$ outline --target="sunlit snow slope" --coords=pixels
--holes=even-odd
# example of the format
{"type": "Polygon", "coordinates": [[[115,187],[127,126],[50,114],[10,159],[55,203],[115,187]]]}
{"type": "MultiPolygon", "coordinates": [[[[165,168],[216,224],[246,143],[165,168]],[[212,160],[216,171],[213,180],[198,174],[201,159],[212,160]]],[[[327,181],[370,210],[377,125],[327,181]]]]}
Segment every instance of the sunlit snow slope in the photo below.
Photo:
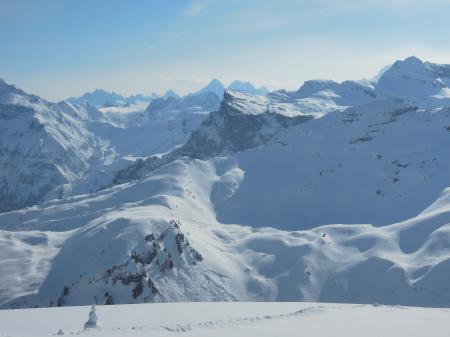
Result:
{"type": "Polygon", "coordinates": [[[416,100],[402,98],[393,90],[389,96],[381,87],[386,79],[410,69],[409,77],[399,76],[405,84],[415,87],[417,77],[425,71],[427,78],[444,74],[448,66],[434,65],[409,59],[395,64],[381,76],[378,83],[313,81],[293,93],[281,91],[260,96],[227,90],[219,109],[211,113],[188,135],[185,143],[164,154],[136,160],[103,180],[108,188],[92,193],[54,200],[12,212],[0,214],[0,251],[8,257],[0,262],[0,304],[4,307],[18,307],[184,301],[307,301],[373,303],[450,307],[450,109],[444,104],[436,108],[434,97],[427,95],[416,100]],[[329,107],[320,111],[320,103],[329,107]]]}
{"type": "Polygon", "coordinates": [[[249,336],[281,336],[292,337],[302,335],[322,337],[337,336],[360,337],[419,337],[426,336],[441,337],[448,336],[448,317],[450,313],[448,309],[442,309],[333,304],[301,303],[178,303],[174,304],[146,304],[138,305],[96,306],[100,327],[97,329],[83,330],[83,325],[88,316],[89,307],[75,307],[17,310],[0,310],[0,334],[12,337],[41,337],[54,336],[59,332],[65,335],[78,334],[84,336],[131,336],[142,337],[153,336],[158,337],[183,336],[208,337],[249,336]]]}

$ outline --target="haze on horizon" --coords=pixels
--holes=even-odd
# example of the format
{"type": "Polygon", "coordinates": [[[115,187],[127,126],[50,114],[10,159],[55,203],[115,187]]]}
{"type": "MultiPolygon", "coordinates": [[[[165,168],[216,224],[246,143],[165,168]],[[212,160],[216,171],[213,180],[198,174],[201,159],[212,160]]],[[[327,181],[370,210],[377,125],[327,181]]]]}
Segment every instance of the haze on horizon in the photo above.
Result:
{"type": "Polygon", "coordinates": [[[0,78],[50,100],[59,100],[99,88],[124,94],[163,92],[171,88],[181,94],[197,90],[213,78],[218,78],[226,84],[235,79],[244,80],[273,89],[296,89],[306,80],[320,78],[338,80],[372,78],[386,65],[411,55],[439,63],[450,63],[450,55],[448,15],[450,8],[450,0],[431,0],[424,2],[417,0],[370,0],[362,2],[355,0],[304,0],[228,1],[210,0],[152,1],[138,0],[133,2],[100,0],[96,1],[20,0],[12,1],[0,0],[0,78]]]}

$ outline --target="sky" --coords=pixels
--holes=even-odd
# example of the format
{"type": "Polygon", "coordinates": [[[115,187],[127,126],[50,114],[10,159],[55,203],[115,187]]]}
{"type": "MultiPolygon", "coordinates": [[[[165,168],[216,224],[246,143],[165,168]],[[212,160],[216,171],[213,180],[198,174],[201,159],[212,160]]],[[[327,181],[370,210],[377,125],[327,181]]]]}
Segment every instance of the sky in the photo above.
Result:
{"type": "Polygon", "coordinates": [[[162,93],[171,88],[180,94],[195,91],[216,77],[226,85],[235,79],[247,81],[273,89],[297,89],[304,81],[312,79],[330,79],[337,80],[372,78],[385,66],[399,59],[414,55],[424,60],[440,63],[450,63],[450,0],[187,0],[0,0],[0,78],[25,90],[51,100],[60,100],[99,88],[127,95],[139,93],[148,94],[152,92],[162,93]]]}

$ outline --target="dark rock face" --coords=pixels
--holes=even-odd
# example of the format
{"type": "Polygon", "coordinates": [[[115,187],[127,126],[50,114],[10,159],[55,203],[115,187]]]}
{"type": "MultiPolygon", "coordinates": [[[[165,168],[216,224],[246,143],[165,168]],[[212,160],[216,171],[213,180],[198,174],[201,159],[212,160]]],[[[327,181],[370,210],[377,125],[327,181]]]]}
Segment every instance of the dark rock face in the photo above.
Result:
{"type": "MultiPolygon", "coordinates": [[[[214,156],[230,153],[235,153],[259,146],[274,138],[279,128],[286,128],[312,119],[312,116],[306,116],[288,117],[283,115],[266,112],[262,114],[244,114],[233,107],[229,106],[225,100],[220,110],[211,114],[209,118],[204,122],[200,128],[193,132],[187,143],[180,150],[181,154],[196,158],[205,159],[214,156]],[[261,132],[263,128],[267,128],[267,132],[261,132]]],[[[227,100],[227,94],[225,96],[227,100]]]]}

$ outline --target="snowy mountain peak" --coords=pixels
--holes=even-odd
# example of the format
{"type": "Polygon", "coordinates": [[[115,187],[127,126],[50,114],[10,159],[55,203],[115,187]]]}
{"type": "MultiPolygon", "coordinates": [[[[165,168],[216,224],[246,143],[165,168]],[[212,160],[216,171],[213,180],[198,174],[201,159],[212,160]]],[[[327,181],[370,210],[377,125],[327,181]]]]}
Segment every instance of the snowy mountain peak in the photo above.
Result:
{"type": "Polygon", "coordinates": [[[402,60],[398,60],[393,64],[392,69],[393,69],[406,75],[412,75],[427,71],[426,70],[426,63],[422,62],[418,57],[412,56],[402,60]]]}
{"type": "Polygon", "coordinates": [[[82,105],[88,103],[94,107],[98,108],[125,107],[138,104],[144,102],[148,103],[156,97],[154,94],[149,96],[145,96],[141,94],[133,95],[127,97],[119,94],[115,92],[109,92],[102,89],[95,89],[94,91],[86,93],[79,97],[72,97],[66,100],[73,104],[82,105]]]}
{"type": "Polygon", "coordinates": [[[299,89],[296,93],[296,97],[303,98],[308,97],[318,93],[318,92],[329,89],[333,90],[334,89],[340,85],[336,82],[331,80],[311,80],[304,82],[304,83],[299,89]]]}
{"type": "Polygon", "coordinates": [[[8,83],[4,80],[0,78],[0,94],[4,95],[6,94],[13,93],[18,94],[25,95],[25,93],[14,85],[8,83]]]}
{"type": "Polygon", "coordinates": [[[99,88],[97,88],[91,93],[94,95],[116,95],[116,93],[114,92],[108,92],[103,89],[99,88]]]}
{"type": "Polygon", "coordinates": [[[72,97],[66,100],[74,104],[81,105],[87,103],[89,103],[94,106],[98,108],[107,105],[123,104],[125,99],[122,95],[117,94],[114,92],[108,92],[102,89],[96,89],[92,92],[85,92],[82,96],[78,97],[72,97]]]}
{"type": "Polygon", "coordinates": [[[222,83],[217,79],[213,79],[208,85],[197,92],[196,94],[203,94],[209,92],[211,92],[217,95],[217,97],[221,99],[223,96],[225,89],[222,83]]]}
{"type": "Polygon", "coordinates": [[[377,96],[374,86],[374,83],[369,81],[350,81],[350,80],[340,83],[330,80],[311,80],[304,83],[297,92],[293,92],[293,96],[297,101],[310,108],[316,106],[318,110],[317,113],[326,113],[335,110],[342,110],[350,106],[361,104],[374,100],[377,96]]]}
{"type": "Polygon", "coordinates": [[[389,97],[396,97],[414,102],[425,108],[441,107],[450,104],[450,65],[438,64],[427,62],[423,62],[416,57],[412,56],[404,60],[397,61],[387,70],[381,76],[377,84],[377,91],[389,97]]]}
{"type": "Polygon", "coordinates": [[[407,57],[403,62],[406,64],[409,64],[422,65],[423,63],[424,62],[417,57],[415,56],[409,56],[411,57],[407,57]]]}

